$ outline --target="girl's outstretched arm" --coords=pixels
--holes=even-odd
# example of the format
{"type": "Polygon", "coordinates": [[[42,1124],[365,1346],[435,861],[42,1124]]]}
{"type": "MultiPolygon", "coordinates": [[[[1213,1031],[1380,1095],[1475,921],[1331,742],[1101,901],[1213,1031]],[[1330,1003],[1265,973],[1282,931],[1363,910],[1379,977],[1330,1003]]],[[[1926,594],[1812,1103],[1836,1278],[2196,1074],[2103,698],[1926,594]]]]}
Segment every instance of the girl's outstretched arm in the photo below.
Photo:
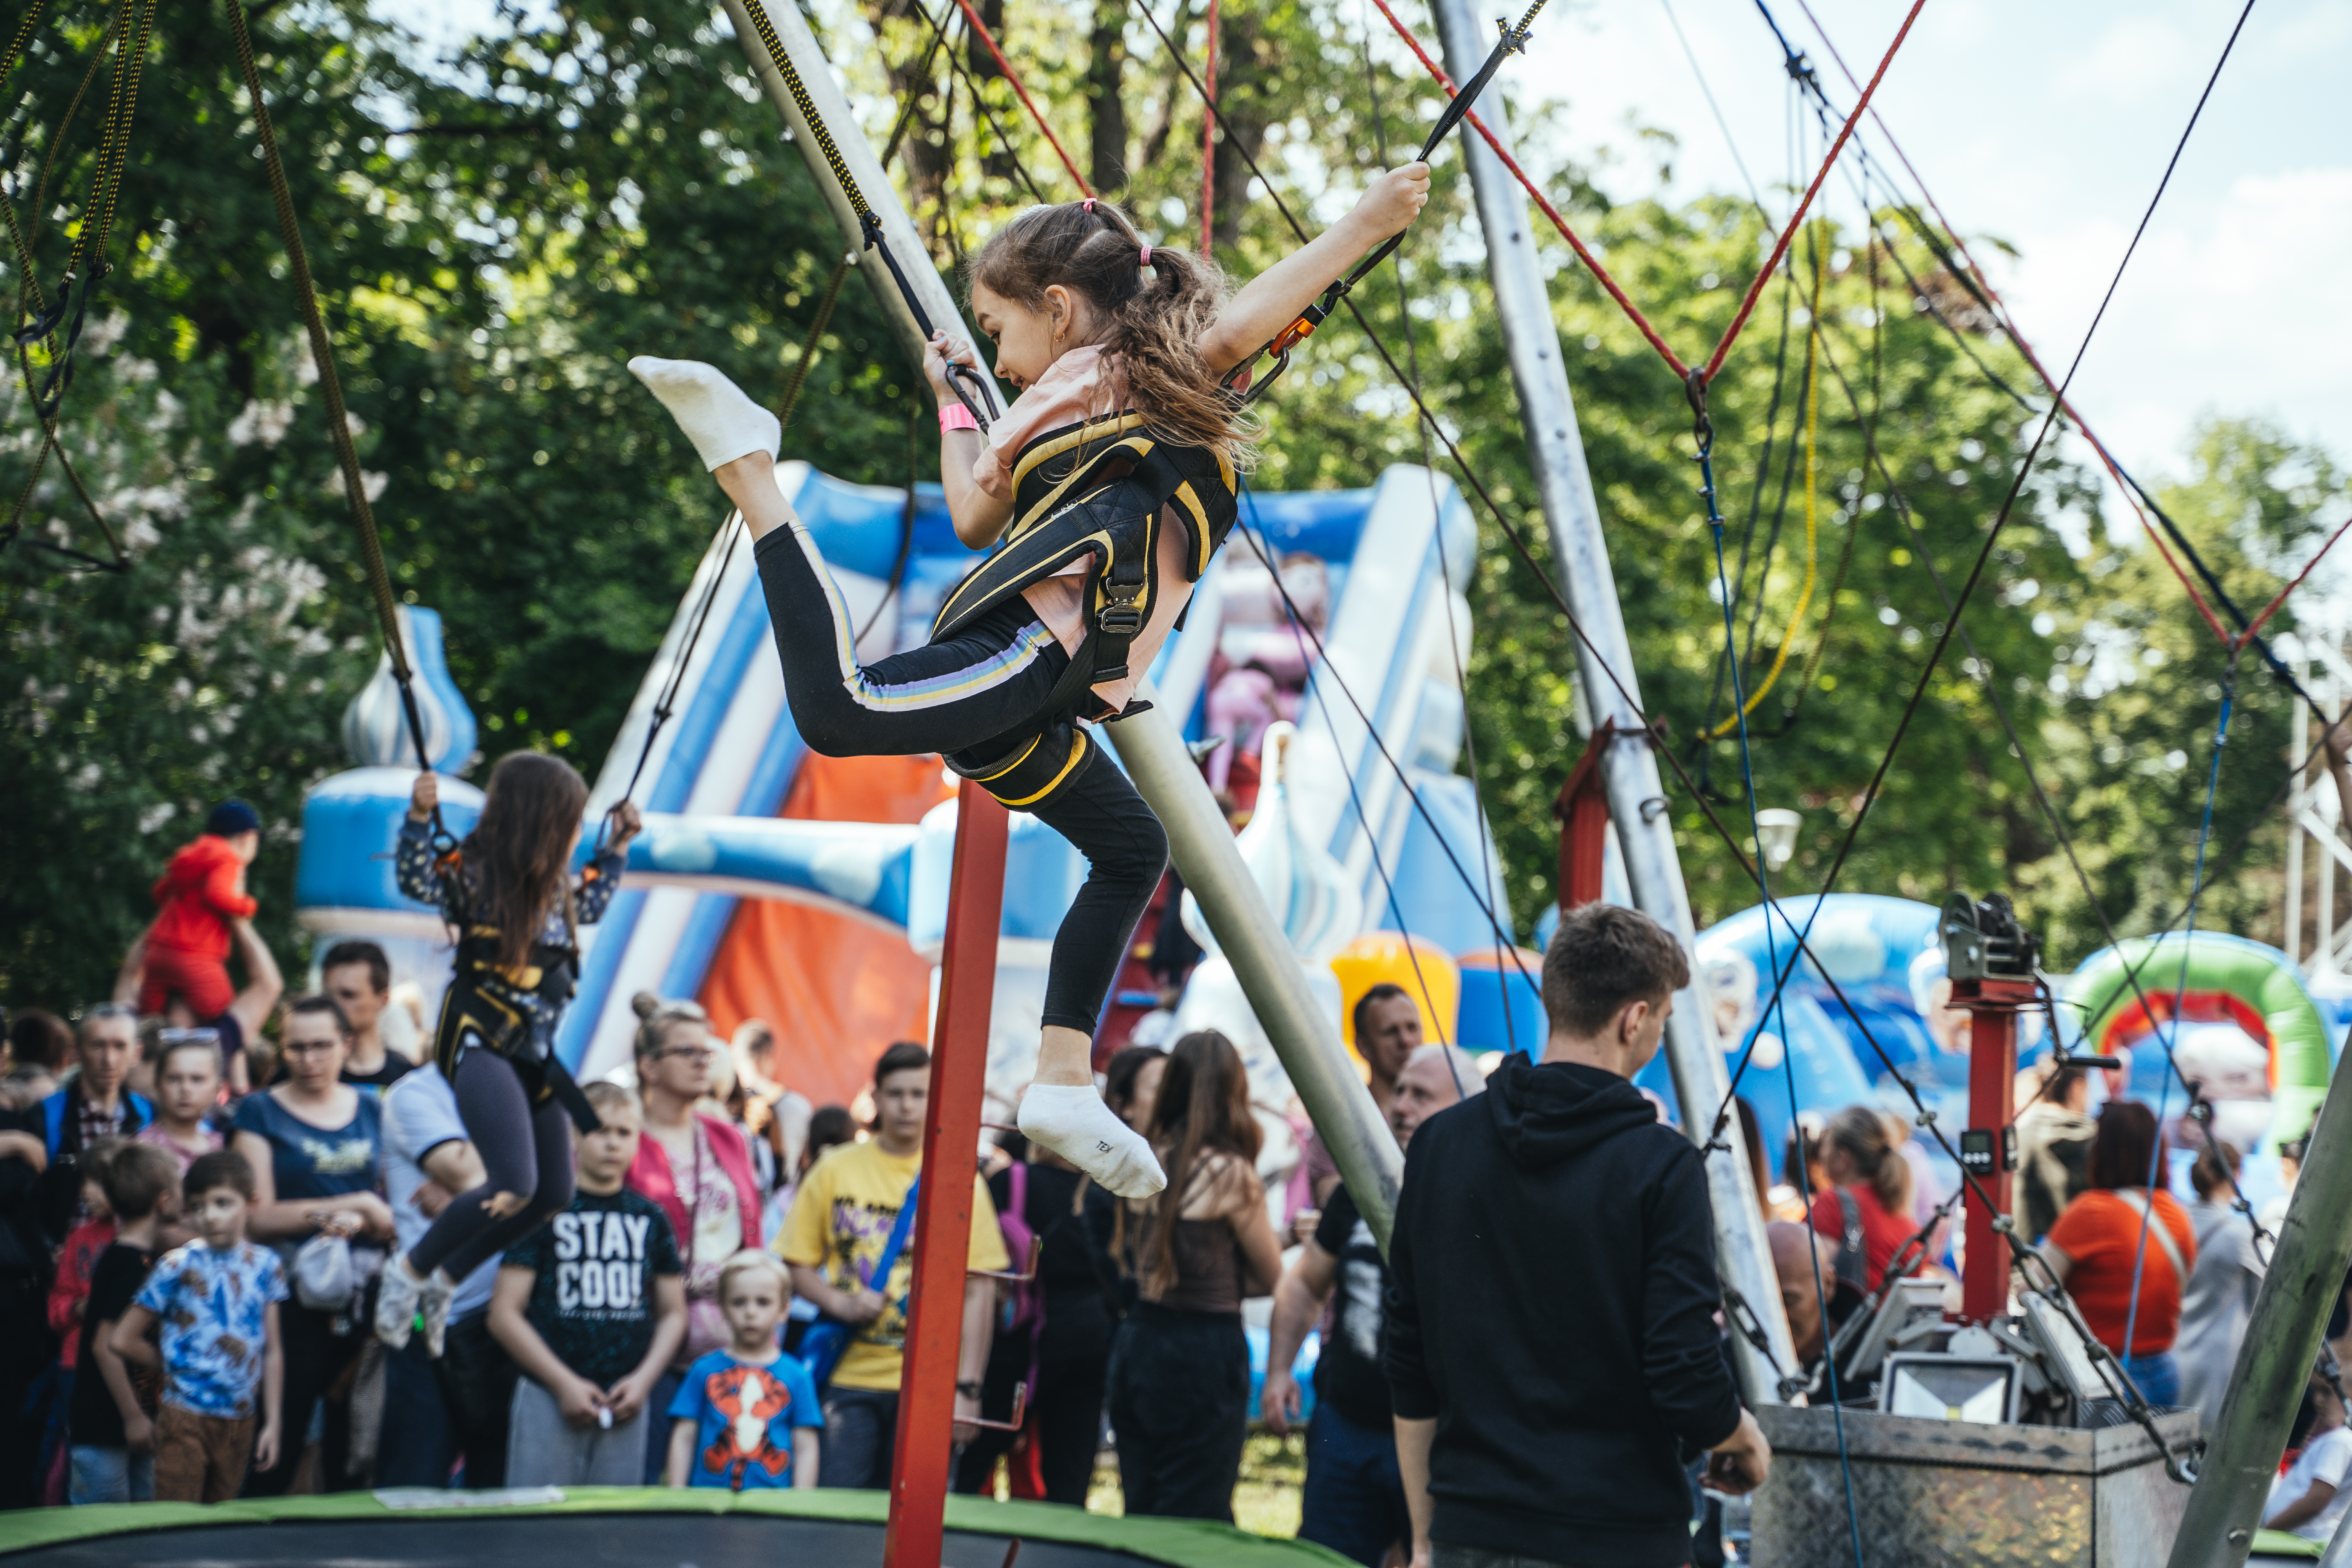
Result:
{"type": "Polygon", "coordinates": [[[1240,363],[1277,335],[1366,253],[1411,225],[1426,203],[1431,186],[1428,164],[1417,161],[1378,176],[1348,216],[1242,288],[1227,304],[1198,347],[1211,372],[1220,374],[1240,363]]]}

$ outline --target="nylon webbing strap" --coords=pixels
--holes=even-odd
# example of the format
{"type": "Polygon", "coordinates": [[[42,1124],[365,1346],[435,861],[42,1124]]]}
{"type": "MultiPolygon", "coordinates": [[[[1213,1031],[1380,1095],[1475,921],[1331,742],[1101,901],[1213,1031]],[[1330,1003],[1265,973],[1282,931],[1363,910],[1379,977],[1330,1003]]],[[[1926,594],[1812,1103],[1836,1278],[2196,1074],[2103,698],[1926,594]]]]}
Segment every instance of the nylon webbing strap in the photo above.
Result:
{"type": "MultiPolygon", "coordinates": [[[[926,342],[937,331],[903,268],[887,243],[879,217],[866,201],[761,0],[743,0],[746,14],[859,223],[865,245],[879,252],[926,342]]],[[[968,368],[950,363],[950,381],[957,395],[985,432],[998,410],[982,377],[968,368]],[[973,391],[964,390],[968,381],[973,391]]]]}
{"type": "MultiPolygon", "coordinates": [[[[15,341],[22,382],[44,437],[26,482],[0,534],[0,550],[18,541],[52,452],[78,498],[108,542],[112,559],[105,560],[75,548],[36,537],[22,539],[25,544],[93,570],[123,573],[130,565],[121,545],[58,437],[55,409],[44,411],[42,392],[37,389],[28,350],[32,342],[46,338],[53,360],[58,351],[53,335],[26,329],[30,318],[52,321],[36,275],[32,254],[12,201],[0,195],[0,220],[5,220],[18,267],[20,287],[15,341]]],[[[37,215],[58,142],[77,115],[107,48],[119,33],[123,16],[118,10],[82,82],[51,139],[33,199],[37,215]]],[[[46,0],[34,0],[0,63],[0,88],[11,78],[46,7],[46,0]]]]}
{"type": "Polygon", "coordinates": [[[879,237],[880,222],[865,198],[774,27],[761,0],[744,0],[746,12],[831,170],[864,228],[869,245],[879,237]]]}
{"type": "MultiPolygon", "coordinates": [[[[266,104],[242,0],[230,0],[228,6],[237,52],[268,174],[275,207],[326,405],[329,425],[347,496],[360,535],[363,560],[385,645],[386,656],[397,684],[420,768],[431,766],[397,616],[396,605],[351,428],[330,338],[322,316],[278,146],[266,104]]],[[[448,837],[436,805],[432,816],[436,839],[448,837]]]]}
{"type": "MultiPolygon", "coordinates": [[[[35,409],[45,424],[55,416],[71,383],[72,362],[84,325],[92,289],[111,269],[106,256],[121,186],[143,63],[152,37],[156,0],[124,0],[110,32],[116,42],[116,67],[100,137],[89,203],[55,302],[18,332],[19,344],[50,337],[61,321],[66,323],[65,340],[43,384],[35,395],[35,409]]],[[[26,42],[26,29],[21,29],[16,47],[26,42]]],[[[16,57],[14,47],[7,66],[13,69],[16,57]]]]}

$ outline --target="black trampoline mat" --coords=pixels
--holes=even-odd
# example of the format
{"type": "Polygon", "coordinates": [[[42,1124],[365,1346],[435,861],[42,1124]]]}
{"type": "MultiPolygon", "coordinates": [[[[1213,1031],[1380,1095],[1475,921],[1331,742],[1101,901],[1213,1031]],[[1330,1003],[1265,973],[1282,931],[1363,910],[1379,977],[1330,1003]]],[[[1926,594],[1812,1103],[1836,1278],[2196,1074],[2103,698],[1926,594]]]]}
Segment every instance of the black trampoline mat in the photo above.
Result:
{"type": "MultiPolygon", "coordinates": [[[[647,1512],[630,1514],[556,1514],[540,1518],[438,1516],[433,1518],[301,1521],[163,1530],[109,1535],[10,1553],[9,1568],[793,1568],[799,1564],[879,1568],[886,1531],[877,1523],[770,1516],[647,1512]]],[[[1130,1568],[1145,1559],[1101,1547],[1024,1539],[1017,1568],[1130,1568]]],[[[949,1531],[941,1568],[1002,1568],[1010,1538],[949,1531]]]]}

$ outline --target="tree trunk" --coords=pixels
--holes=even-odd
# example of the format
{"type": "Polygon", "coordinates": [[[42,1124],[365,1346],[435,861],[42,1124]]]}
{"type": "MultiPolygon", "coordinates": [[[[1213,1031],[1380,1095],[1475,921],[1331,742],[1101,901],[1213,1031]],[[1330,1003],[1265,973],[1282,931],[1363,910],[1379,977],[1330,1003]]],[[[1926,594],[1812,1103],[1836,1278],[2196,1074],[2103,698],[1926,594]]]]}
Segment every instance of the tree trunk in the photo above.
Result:
{"type": "Polygon", "coordinates": [[[1249,205],[1247,184],[1251,177],[1244,156],[1254,160],[1262,150],[1271,113],[1264,97],[1272,62],[1261,57],[1270,47],[1262,36],[1262,19],[1238,5],[1227,4],[1222,6],[1216,106],[1223,128],[1215,142],[1213,236],[1215,246],[1229,247],[1238,243],[1242,221],[1249,205]]]}
{"type": "Polygon", "coordinates": [[[1097,191],[1108,195],[1123,189],[1127,183],[1128,123],[1121,93],[1126,56],[1125,24],[1129,7],[1118,0],[1097,0],[1094,13],[1087,89],[1091,116],[1089,180],[1097,191]]]}
{"type": "MultiPolygon", "coordinates": [[[[967,40],[967,67],[975,90],[985,94],[1000,122],[1012,136],[1026,135],[1025,113],[1010,89],[992,89],[989,84],[1004,77],[986,46],[974,32],[967,40]]],[[[1018,178],[1013,148],[1000,145],[992,132],[980,138],[987,150],[981,158],[984,176],[1012,182],[1018,178]]],[[[1005,30],[1004,0],[977,0],[976,9],[988,31],[1003,47],[1005,30]]],[[[975,105],[974,121],[982,121],[975,105]]],[[[1008,58],[1015,58],[1008,47],[1008,58]]]]}
{"type": "Polygon", "coordinates": [[[885,70],[895,100],[892,125],[911,98],[919,105],[898,145],[909,189],[911,214],[919,225],[928,220],[934,249],[940,245],[947,162],[950,148],[943,110],[946,100],[938,90],[943,63],[932,56],[932,36],[917,0],[875,0],[867,14],[877,40],[903,33],[912,41],[902,60],[892,61],[885,49],[885,70]],[[889,24],[903,19],[913,26],[892,28],[889,24]]]}

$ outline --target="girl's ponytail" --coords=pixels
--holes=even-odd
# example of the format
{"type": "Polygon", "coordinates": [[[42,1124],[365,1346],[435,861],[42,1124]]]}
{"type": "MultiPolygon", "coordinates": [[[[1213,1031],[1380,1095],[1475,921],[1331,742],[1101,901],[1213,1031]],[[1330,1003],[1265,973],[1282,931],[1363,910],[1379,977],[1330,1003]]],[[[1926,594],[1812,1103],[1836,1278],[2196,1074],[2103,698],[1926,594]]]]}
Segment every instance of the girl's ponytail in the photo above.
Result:
{"type": "Polygon", "coordinates": [[[1100,347],[1119,358],[1129,396],[1155,436],[1176,444],[1217,449],[1238,468],[1247,468],[1260,427],[1217,382],[1196,347],[1214,321],[1224,298],[1224,279],[1213,262],[1188,251],[1145,246],[1129,216],[1114,204],[1092,198],[1086,202],[1030,208],[992,237],[970,263],[971,280],[1027,308],[1037,309],[1047,288],[1058,284],[1085,296],[1106,320],[1100,347]]]}

